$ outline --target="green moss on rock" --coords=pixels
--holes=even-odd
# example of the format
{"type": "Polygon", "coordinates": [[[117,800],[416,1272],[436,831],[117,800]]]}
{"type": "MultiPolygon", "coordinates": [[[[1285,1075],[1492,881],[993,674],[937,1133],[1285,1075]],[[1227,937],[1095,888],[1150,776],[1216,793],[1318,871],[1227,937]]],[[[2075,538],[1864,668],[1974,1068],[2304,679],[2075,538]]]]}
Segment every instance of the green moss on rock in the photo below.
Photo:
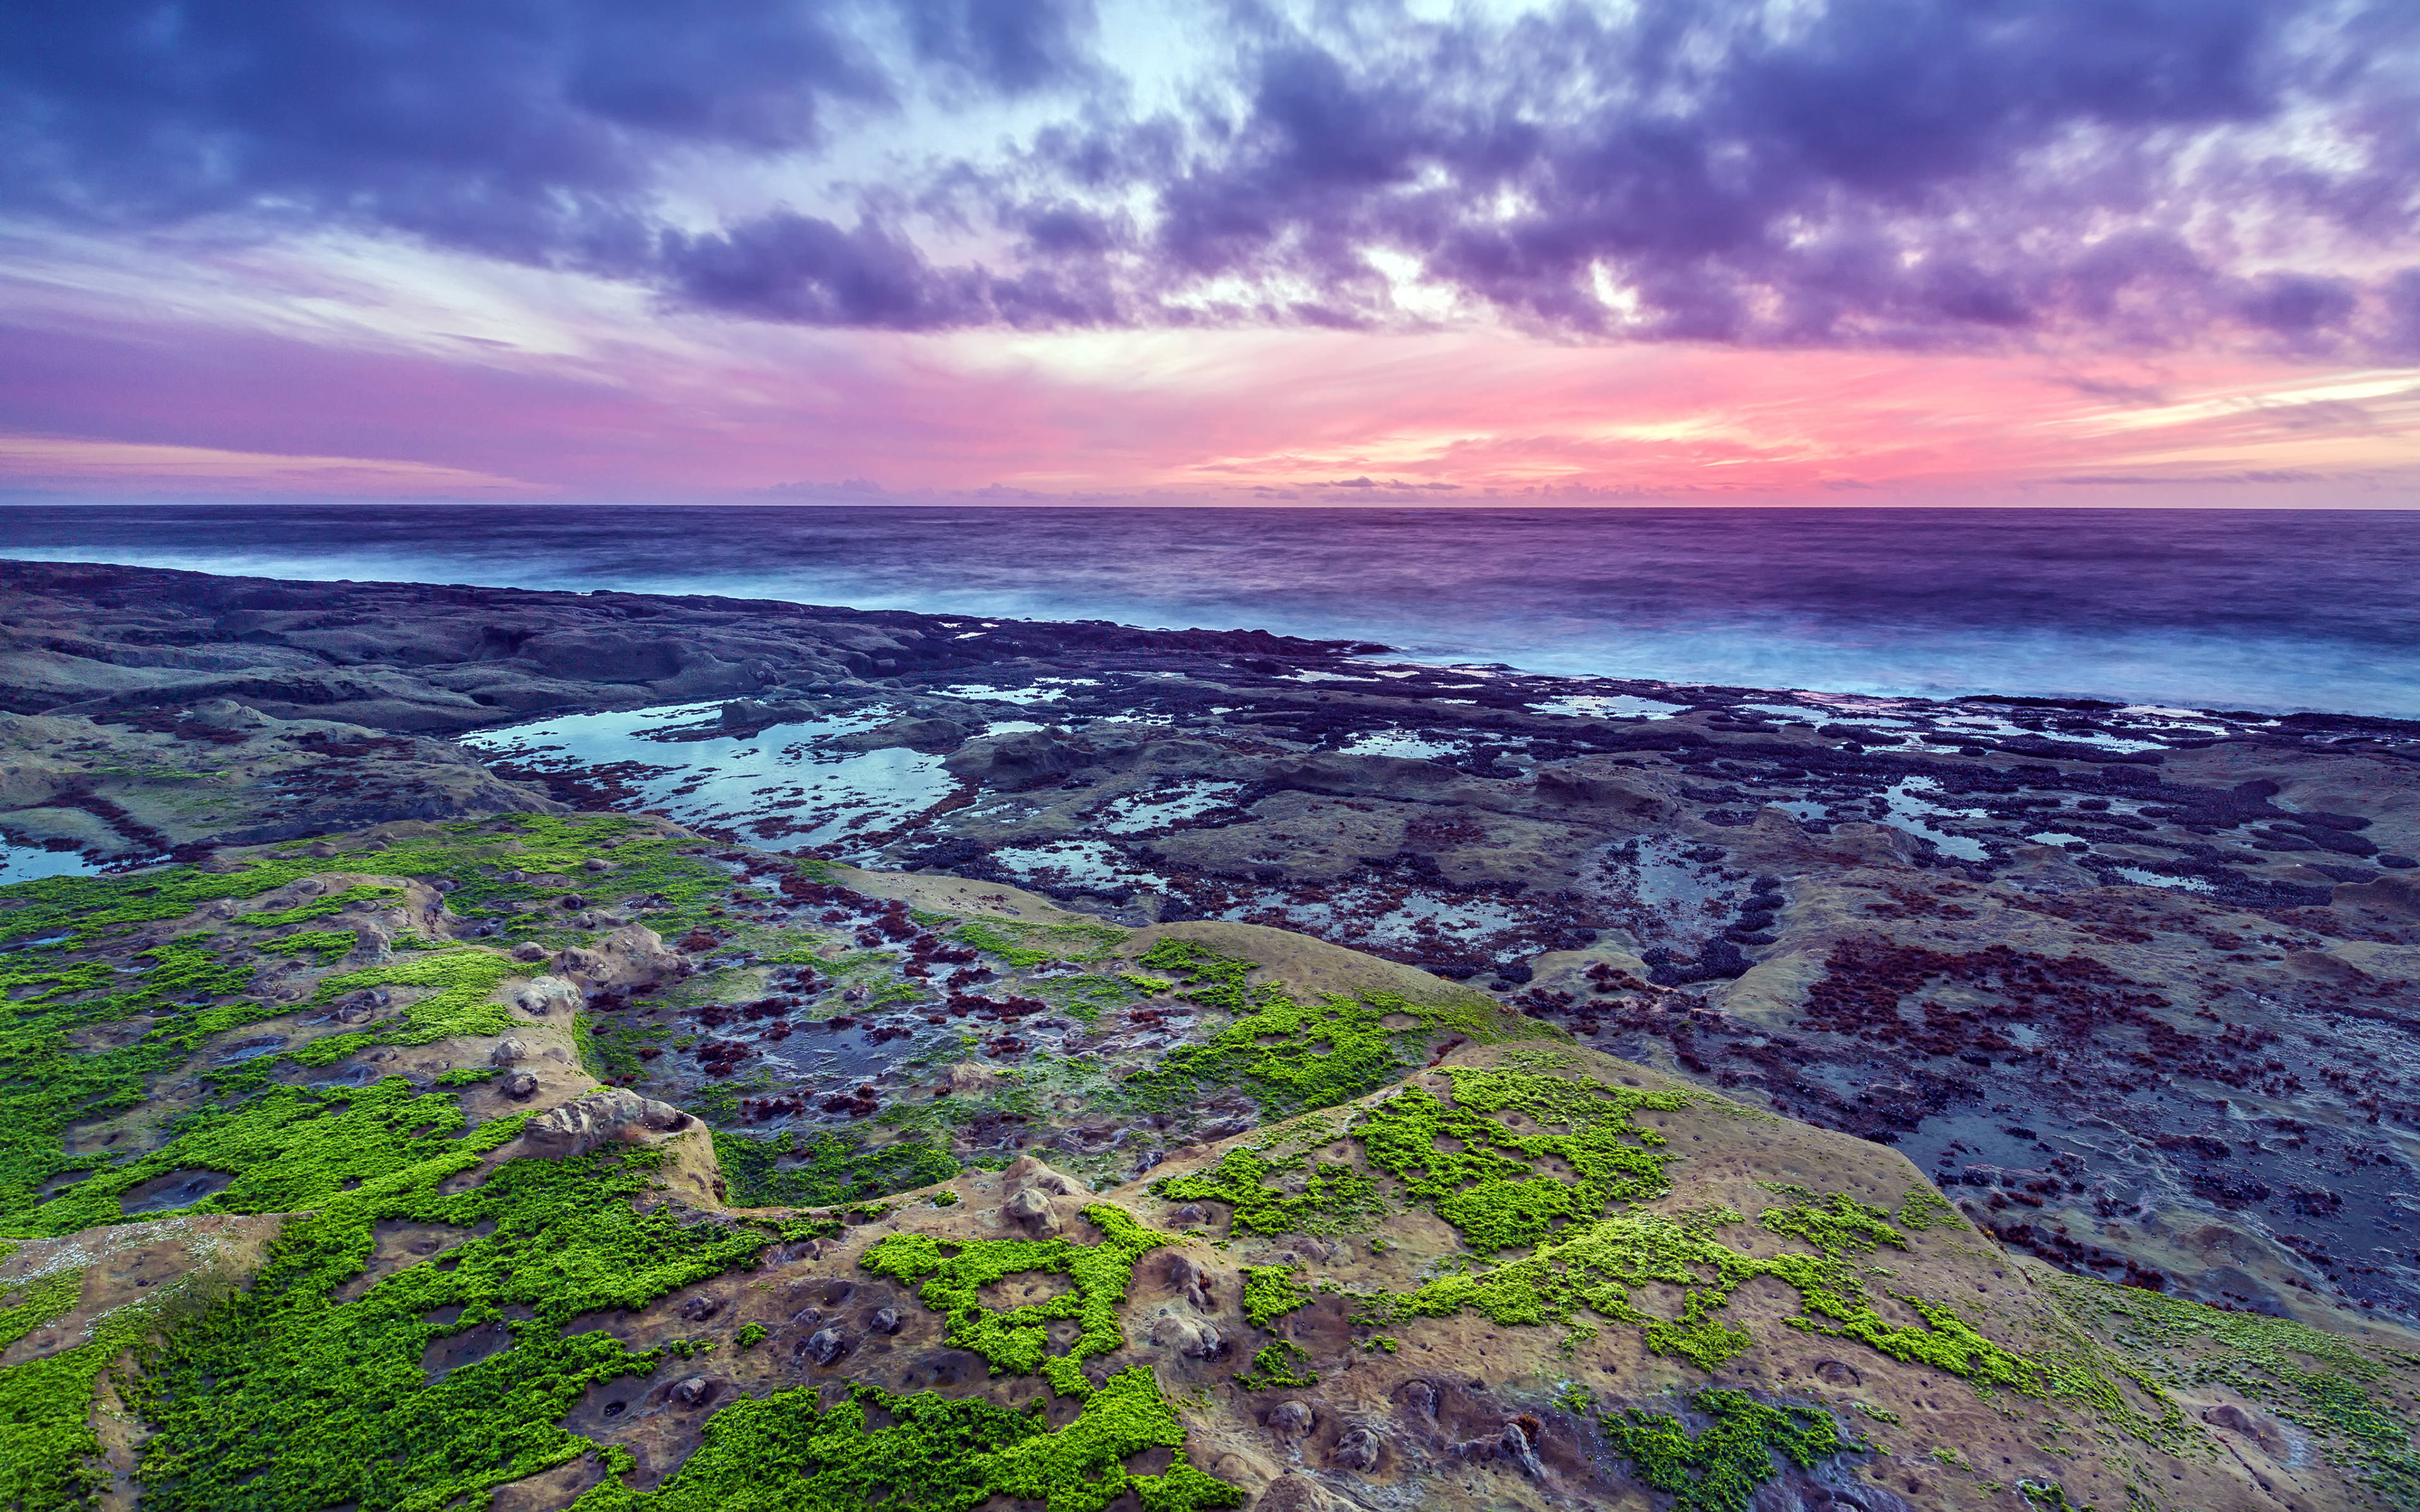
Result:
{"type": "Polygon", "coordinates": [[[466,1193],[444,1195],[443,1180],[475,1163],[481,1151],[466,1145],[458,1154],[394,1170],[288,1224],[254,1285],[147,1348],[132,1401],[156,1428],[141,1469],[147,1508],[313,1512],[340,1503],[376,1509],[438,1507],[567,1461],[592,1447],[559,1423],[588,1388],[655,1370],[662,1351],[632,1351],[601,1330],[563,1333],[581,1315],[641,1307],[680,1288],[753,1261],[771,1235],[753,1226],[688,1221],[672,1206],[640,1213],[632,1203],[651,1184],[652,1151],[564,1161],[515,1160],[466,1193]],[[380,1225],[427,1225],[458,1237],[436,1258],[405,1266],[349,1301],[344,1293],[375,1252],[380,1225]],[[480,1326],[504,1329],[512,1347],[432,1379],[421,1363],[429,1343],[480,1326]]]}
{"type": "Polygon", "coordinates": [[[1309,1367],[1309,1352],[1291,1341],[1278,1340],[1264,1346],[1255,1353],[1250,1368],[1233,1379],[1237,1388],[1249,1391],[1280,1388],[1304,1388],[1317,1384],[1319,1378],[1309,1367]]]}
{"type": "Polygon", "coordinates": [[[1147,1512],[1205,1512],[1242,1505],[1241,1491],[1192,1467],[1182,1457],[1186,1432],[1149,1370],[1139,1366],[1111,1376],[1088,1396],[1078,1418],[1054,1433],[1039,1412],[1001,1407],[979,1397],[948,1398],[929,1390],[904,1396],[861,1384],[827,1411],[813,1389],[799,1388],[723,1408],[709,1420],[698,1447],[658,1492],[632,1493],[620,1481],[627,1463],[574,1504],[576,1512],[859,1512],[875,1503],[932,1512],[971,1512],[1000,1499],[1021,1499],[1057,1512],[1097,1512],[1128,1494],[1147,1512]],[[1134,1473],[1125,1461],[1153,1447],[1177,1450],[1180,1458],[1158,1475],[1134,1473]]]}
{"type": "Polygon", "coordinates": [[[892,1234],[876,1242],[860,1261],[865,1269],[918,1288],[919,1300],[949,1319],[948,1343],[982,1356],[996,1373],[1040,1373],[1061,1396],[1082,1396],[1094,1389],[1079,1368],[1082,1360],[1119,1348],[1125,1340],[1117,1318],[1140,1256],[1170,1242],[1169,1237],[1147,1230],[1122,1208],[1095,1203],[1082,1212],[1106,1236],[1100,1244],[1079,1244],[1064,1239],[974,1241],[954,1244],[923,1234],[892,1234]],[[1047,1300],[1009,1309],[991,1309],[981,1301],[981,1288],[1020,1273],[1064,1274],[1074,1288],[1047,1300]],[[1049,1355],[1048,1323],[1070,1319],[1078,1324],[1078,1335],[1063,1355],[1049,1355]]]}
{"type": "Polygon", "coordinates": [[[1700,1093],[1606,1088],[1594,1082],[1516,1072],[1450,1068],[1451,1104],[1415,1086],[1371,1109],[1353,1125],[1371,1163],[1401,1179],[1407,1194],[1453,1226],[1473,1248],[1487,1251],[1537,1242],[1561,1224],[1594,1217],[1615,1201],[1640,1202],[1669,1190],[1664,1137],[1632,1117],[1641,1110],[1676,1111],[1704,1098],[1700,1093]],[[1554,1156],[1577,1175],[1574,1182],[1538,1173],[1537,1162],[1554,1156]],[[1519,1112],[1538,1126],[1534,1133],[1516,1132],[1494,1114],[1519,1112]]]}
{"type": "Polygon", "coordinates": [[[1454,1034],[1481,1042],[1549,1031],[1524,1018],[1506,1025],[1492,1001],[1477,995],[1454,995],[1441,985],[1442,1001],[1423,1003],[1390,993],[1373,993],[1358,1000],[1329,993],[1314,1003],[1302,1003],[1277,984],[1249,985],[1255,963],[1219,954],[1192,940],[1162,939],[1140,957],[1140,964],[1183,981],[1179,996],[1233,1016],[1234,1021],[1205,1041],[1171,1048],[1157,1066],[1130,1077],[1120,1089],[1119,1103],[1137,1110],[1165,1110],[1191,1105],[1213,1089],[1234,1088],[1250,1094],[1269,1117],[1284,1117],[1342,1103],[1388,1086],[1419,1063],[1419,1056],[1444,1035],[1454,1034]],[[1390,1028],[1385,1021],[1397,1014],[1408,1026],[1390,1028]]]}
{"type": "Polygon", "coordinates": [[[2412,1448],[2416,1423],[2398,1399],[2386,1364],[2337,1335],[2287,1319],[2223,1310],[2173,1296],[2063,1273],[2043,1273],[2040,1279],[2069,1316],[2109,1335],[2147,1386],[2196,1389],[2221,1385],[2308,1430],[2327,1458],[2365,1479],[2391,1506],[2420,1507],[2420,1458],[2412,1448]]]}
{"type": "Polygon", "coordinates": [[[789,1206],[810,1207],[831,1206],[881,1196],[949,1180],[960,1173],[960,1164],[931,1144],[912,1137],[875,1149],[862,1140],[822,1130],[810,1139],[792,1130],[771,1136],[752,1136],[716,1130],[712,1134],[718,1164],[728,1184],[727,1200],[735,1207],[789,1206]]]}
{"type": "Polygon", "coordinates": [[[1307,1304],[1316,1293],[1294,1281],[1289,1268],[1281,1266],[1249,1266],[1244,1268],[1243,1305],[1248,1320],[1257,1327],[1265,1329],[1279,1319],[1307,1304]]]}
{"type": "Polygon", "coordinates": [[[1311,1164],[1301,1154],[1275,1158],[1241,1146],[1230,1149],[1218,1165],[1204,1171],[1165,1179],[1153,1185],[1154,1195],[1174,1202],[1214,1200],[1231,1204],[1235,1227],[1264,1234],[1339,1235],[1368,1231],[1390,1211],[1371,1178],[1353,1165],[1337,1163],[1311,1164]],[[1301,1190],[1287,1192],[1274,1180],[1296,1177],[1301,1190]]]}
{"type": "Polygon", "coordinates": [[[1794,1405],[1768,1406],[1736,1390],[1708,1389],[1691,1396],[1688,1404],[1713,1420],[1694,1436],[1679,1417],[1633,1409],[1600,1423],[1609,1446],[1631,1461],[1640,1481],[1673,1497],[1675,1512],[1747,1512],[1758,1488],[1776,1474],[1775,1456],[1805,1471],[1828,1458],[1864,1449],[1862,1443],[1841,1436],[1829,1415],[1815,1408],[1794,1405]]]}

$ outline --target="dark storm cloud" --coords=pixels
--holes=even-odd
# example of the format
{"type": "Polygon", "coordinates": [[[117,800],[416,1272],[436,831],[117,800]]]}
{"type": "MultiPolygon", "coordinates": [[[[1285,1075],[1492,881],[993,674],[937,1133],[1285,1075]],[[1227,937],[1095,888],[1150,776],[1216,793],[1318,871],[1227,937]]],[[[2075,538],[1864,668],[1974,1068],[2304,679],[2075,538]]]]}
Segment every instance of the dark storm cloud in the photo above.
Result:
{"type": "Polygon", "coordinates": [[[1619,10],[1569,3],[1517,19],[1420,23],[1387,2],[1323,7],[1306,25],[1239,0],[1177,107],[1130,114],[1084,0],[741,0],[707,8],[540,0],[103,4],[15,7],[0,23],[0,188],[21,213],[139,224],[209,210],[387,227],[503,256],[569,262],[656,282],[678,301],[755,319],[899,328],[1270,322],[1350,327],[1409,321],[1381,260],[1469,309],[1571,338],[1645,337],[1758,344],[1986,345],[2084,330],[2109,346],[2161,347],[2228,328],[2287,350],[2420,352],[2420,270],[2366,282],[2346,268],[2420,261],[2420,6],[2391,0],[1856,0],[1789,7],[1650,0],[1619,10]],[[1063,113],[1014,146],[949,157],[843,209],[775,208],[704,232],[653,222],[649,197],[678,148],[801,156],[915,93],[951,104],[1057,89],[1063,113]]]}

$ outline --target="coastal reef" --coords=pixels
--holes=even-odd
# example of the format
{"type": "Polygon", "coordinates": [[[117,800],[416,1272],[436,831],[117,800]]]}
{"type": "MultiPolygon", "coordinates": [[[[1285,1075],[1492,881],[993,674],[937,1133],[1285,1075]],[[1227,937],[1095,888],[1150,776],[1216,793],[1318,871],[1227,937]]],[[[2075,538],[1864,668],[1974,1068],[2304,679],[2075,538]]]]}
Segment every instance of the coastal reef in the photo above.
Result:
{"type": "Polygon", "coordinates": [[[849,869],[723,844],[644,816],[508,814],[479,821],[415,821],[110,876],[54,878],[0,889],[10,1003],[0,1215],[0,1495],[13,1507],[842,1507],[908,1493],[946,1507],[1839,1506],[2316,1507],[2420,1504],[2411,1437],[2420,1337],[2343,1308],[2297,1322],[2079,1277],[1993,1243],[1905,1157],[1591,1049],[1459,983],[1274,929],[1196,923],[1127,930],[997,886],[849,869]],[[841,1046],[836,1038],[912,1016],[924,1030],[841,1046]]]}
{"type": "Polygon", "coordinates": [[[0,1506],[835,1507],[906,1496],[950,1507],[2303,1507],[2420,1505],[2410,1419],[2420,1344],[2420,727],[2387,720],[2009,699],[1937,702],[1563,678],[1390,660],[1382,646],[625,594],[266,581],[71,564],[0,564],[0,965],[8,988],[0,1149],[0,1506]]]}

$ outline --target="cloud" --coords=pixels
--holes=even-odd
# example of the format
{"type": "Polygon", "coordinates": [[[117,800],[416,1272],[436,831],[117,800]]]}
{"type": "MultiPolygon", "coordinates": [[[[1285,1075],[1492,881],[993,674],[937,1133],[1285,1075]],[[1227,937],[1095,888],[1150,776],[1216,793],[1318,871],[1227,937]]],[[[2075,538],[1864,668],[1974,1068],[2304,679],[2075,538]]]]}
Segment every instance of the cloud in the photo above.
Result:
{"type": "Polygon", "coordinates": [[[2053,376],[2049,381],[2088,397],[2107,400],[2124,406],[2141,408],[2164,406],[2169,402],[2165,393],[2151,385],[2072,375],[2053,376]]]}
{"type": "MultiPolygon", "coordinates": [[[[2353,206],[2412,202],[2420,189],[2420,76],[2409,69],[2420,12],[2380,5],[2349,11],[2242,0],[2059,0],[2020,8],[1903,0],[1842,0],[1811,8],[1649,0],[1621,16],[1571,5],[1519,18],[1328,37],[1275,28],[1242,64],[1233,104],[1190,123],[1178,164],[1152,142],[1123,180],[1157,207],[1138,248],[1142,276],[1164,301],[1218,286],[1232,316],[1385,324],[1403,316],[1400,285],[1371,255],[1390,252],[1466,308],[1560,334],[1755,344],[1986,345],[2085,325],[2145,346],[2194,339],[2214,317],[2304,345],[2346,335],[2363,301],[2357,285],[2326,270],[2234,275],[2226,250],[2189,239],[2195,219],[2259,212],[2345,228],[2353,206]],[[2260,144],[2265,128],[2313,107],[2350,149],[2326,170],[2260,144]],[[2358,30],[2385,49],[2366,65],[2329,46],[2358,30]]],[[[1046,144],[1047,167],[1101,178],[1117,157],[1115,126],[1046,144]]]]}
{"type": "Polygon", "coordinates": [[[770,157],[824,147],[842,125],[897,107],[905,85],[883,49],[903,29],[915,60],[970,92],[1021,93],[1083,75],[1082,42],[1093,23],[1088,0],[721,0],[704,10],[632,0],[84,0],[0,11],[0,200],[9,210],[87,224],[145,225],[217,212],[400,231],[497,256],[642,268],[659,239],[650,193],[669,160],[697,148],[770,157]]]}
{"type": "Polygon", "coordinates": [[[644,283],[675,304],[763,322],[908,331],[1258,325],[1354,329],[1478,322],[1573,340],[1991,349],[2055,345],[2145,351],[2232,343],[2288,355],[2407,356],[2420,347],[2420,266],[2395,272],[2420,217],[2420,10],[2404,0],[1638,0],[1620,8],[1558,0],[1524,13],[1472,7],[1427,23],[1394,4],[1205,7],[1192,14],[1175,88],[1138,92],[1127,76],[1161,60],[1107,53],[1092,0],[734,0],[700,12],[634,0],[93,0],[81,6],[17,7],[0,19],[0,207],[19,219],[140,230],[205,216],[278,230],[339,224],[644,283]],[[762,170],[738,190],[678,201],[705,159],[762,170]]]}
{"type": "Polygon", "coordinates": [[[2146,472],[2070,474],[2043,480],[2057,486],[2135,486],[2169,487],[2182,486],[2268,485],[2335,482],[2331,475],[2302,470],[2246,470],[2217,473],[2172,473],[2146,472]]]}
{"type": "Polygon", "coordinates": [[[1397,479],[1382,482],[1362,475],[1348,479],[1314,481],[1305,486],[1336,489],[1374,490],[1396,493],[1461,491],[1463,485],[1440,481],[1411,483],[1397,479]]]}
{"type": "Polygon", "coordinates": [[[1097,22],[1089,0],[908,0],[902,8],[916,56],[923,62],[949,65],[978,88],[1015,95],[1094,77],[1097,69],[1088,48],[1097,22]]]}

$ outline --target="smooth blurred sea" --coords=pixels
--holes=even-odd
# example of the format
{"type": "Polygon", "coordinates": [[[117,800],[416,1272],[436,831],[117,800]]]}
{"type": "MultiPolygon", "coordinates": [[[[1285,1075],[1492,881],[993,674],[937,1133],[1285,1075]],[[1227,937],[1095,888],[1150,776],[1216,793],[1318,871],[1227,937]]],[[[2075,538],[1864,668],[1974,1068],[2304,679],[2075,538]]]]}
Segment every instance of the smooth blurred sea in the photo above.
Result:
{"type": "Polygon", "coordinates": [[[0,508],[0,557],[103,562],[261,576],[706,594],[979,615],[1229,628],[1382,640],[1421,659],[1508,663],[1527,670],[1760,687],[1907,695],[2080,695],[2205,707],[2335,711],[2420,717],[2420,512],[2325,512],[1845,509],[1344,509],[512,505],[16,505],[0,508]]]}

